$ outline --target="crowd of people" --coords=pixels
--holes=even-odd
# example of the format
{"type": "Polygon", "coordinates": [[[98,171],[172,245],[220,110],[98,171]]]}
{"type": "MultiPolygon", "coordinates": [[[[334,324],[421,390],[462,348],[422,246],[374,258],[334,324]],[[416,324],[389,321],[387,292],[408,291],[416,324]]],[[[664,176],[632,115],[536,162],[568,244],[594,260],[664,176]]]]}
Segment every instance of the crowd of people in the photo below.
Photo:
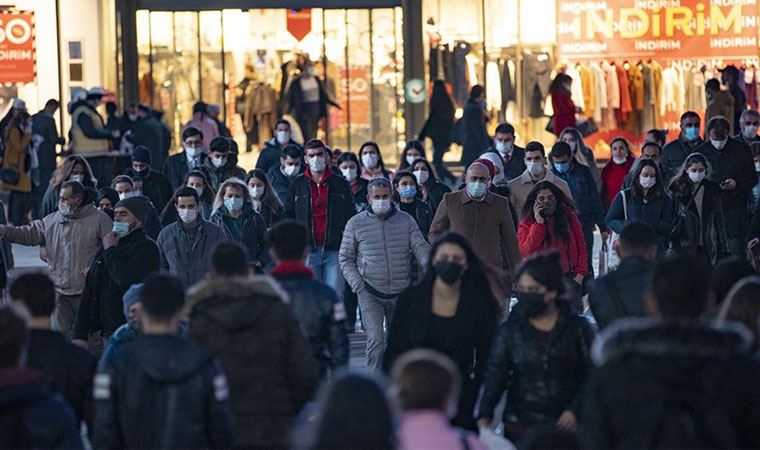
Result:
{"type": "MultiPolygon", "coordinates": [[[[10,224],[0,225],[3,284],[8,302],[0,307],[0,446],[12,448],[244,448],[347,449],[626,448],[760,448],[760,276],[760,142],[757,111],[740,113],[740,135],[730,136],[731,122],[723,116],[711,117],[700,138],[701,116],[684,112],[679,137],[667,143],[663,130],[650,130],[638,152],[622,137],[611,141],[611,158],[602,168],[571,122],[556,128],[557,142],[516,145],[515,128],[504,122],[490,136],[467,137],[471,127],[462,129],[468,160],[460,180],[443,166],[439,117],[433,114],[422,133],[435,141],[431,160],[422,141],[407,142],[396,168],[389,167],[377,142],[365,142],[355,152],[334,150],[317,138],[295,143],[289,121],[278,121],[255,166],[247,172],[239,166],[237,146],[200,101],[181,134],[180,151],[170,156],[170,137],[161,132],[160,119],[147,105],[129,104],[121,117],[110,106],[107,122],[96,112],[103,93],[95,88],[73,106],[71,144],[62,156],[55,153],[62,140],[54,128],[44,136],[19,100],[0,124],[4,147],[2,179],[10,224]],[[94,172],[88,150],[99,139],[111,150],[128,147],[129,166],[105,180],[94,172]],[[5,277],[14,267],[9,243],[37,246],[48,270],[5,277]],[[593,264],[595,234],[619,256],[618,268],[604,274],[593,264]],[[365,335],[367,370],[349,371],[349,333],[365,335]],[[46,185],[35,207],[31,191],[46,185]],[[53,167],[42,166],[52,150],[53,167]]],[[[464,114],[472,122],[484,90],[476,85],[464,114]]],[[[50,120],[58,105],[53,99],[39,115],[50,120]]]]}

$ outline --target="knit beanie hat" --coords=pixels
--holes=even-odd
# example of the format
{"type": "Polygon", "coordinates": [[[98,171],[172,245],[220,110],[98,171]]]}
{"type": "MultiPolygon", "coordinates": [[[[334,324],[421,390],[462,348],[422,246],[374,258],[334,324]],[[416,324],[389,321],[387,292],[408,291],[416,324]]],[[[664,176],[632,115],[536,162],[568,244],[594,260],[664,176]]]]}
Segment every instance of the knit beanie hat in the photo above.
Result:
{"type": "Polygon", "coordinates": [[[123,207],[130,211],[139,220],[143,223],[145,223],[149,210],[150,202],[144,198],[140,197],[130,197],[119,201],[116,205],[116,207],[123,207]]]}
{"type": "Polygon", "coordinates": [[[132,155],[132,162],[139,162],[151,165],[151,157],[149,149],[146,147],[141,145],[137,145],[133,150],[132,155]]]}
{"type": "Polygon", "coordinates": [[[133,284],[124,294],[122,298],[123,302],[123,310],[125,318],[128,317],[128,312],[132,305],[136,303],[141,301],[141,295],[144,284],[140,283],[138,284],[133,284]]]}

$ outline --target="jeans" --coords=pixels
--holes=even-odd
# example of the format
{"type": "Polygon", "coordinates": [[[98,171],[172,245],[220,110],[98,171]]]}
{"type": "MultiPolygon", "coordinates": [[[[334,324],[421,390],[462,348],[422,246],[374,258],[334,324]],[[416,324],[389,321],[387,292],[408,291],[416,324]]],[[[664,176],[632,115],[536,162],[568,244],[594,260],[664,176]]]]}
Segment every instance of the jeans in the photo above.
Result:
{"type": "Polygon", "coordinates": [[[390,327],[397,298],[387,300],[376,297],[369,293],[365,290],[361,290],[357,295],[359,304],[361,311],[363,324],[366,334],[366,343],[367,365],[370,370],[380,370],[386,344],[386,334],[384,328],[384,322],[386,329],[390,327]]]}
{"type": "Polygon", "coordinates": [[[54,330],[59,331],[71,339],[73,332],[74,324],[81,297],[81,295],[63,295],[57,292],[55,302],[55,309],[52,316],[52,326],[54,330]]]}
{"type": "Polygon", "coordinates": [[[315,279],[333,288],[337,294],[338,298],[342,298],[345,286],[345,281],[339,265],[338,251],[326,251],[321,247],[312,248],[308,258],[307,265],[314,271],[315,279]]]}

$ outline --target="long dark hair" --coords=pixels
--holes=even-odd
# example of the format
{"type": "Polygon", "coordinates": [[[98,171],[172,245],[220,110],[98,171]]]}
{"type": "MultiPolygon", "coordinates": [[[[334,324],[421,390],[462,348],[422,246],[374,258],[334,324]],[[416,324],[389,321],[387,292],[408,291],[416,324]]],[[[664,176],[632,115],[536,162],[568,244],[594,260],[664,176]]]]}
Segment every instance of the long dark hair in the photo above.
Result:
{"type": "Polygon", "coordinates": [[[398,191],[398,187],[400,182],[402,178],[407,177],[411,178],[414,183],[419,195],[420,186],[416,178],[412,172],[407,170],[403,170],[396,173],[392,182],[393,188],[392,194],[395,202],[400,204],[400,195],[398,191]]]}
{"type": "Polygon", "coordinates": [[[409,170],[413,172],[416,165],[420,163],[424,164],[428,170],[429,174],[428,180],[422,185],[428,187],[438,181],[438,177],[434,168],[429,161],[422,159],[417,159],[412,165],[409,170]]]}
{"type": "Polygon", "coordinates": [[[427,159],[426,152],[425,148],[422,142],[418,140],[412,140],[407,142],[403,151],[399,158],[399,162],[398,171],[406,170],[410,170],[411,165],[406,161],[406,157],[409,150],[414,149],[420,152],[421,157],[417,159],[427,159]]]}
{"type": "MultiPolygon", "coordinates": [[[[489,305],[494,307],[498,318],[501,313],[501,309],[497,300],[492,293],[490,282],[486,276],[480,260],[475,253],[467,239],[455,232],[448,232],[435,241],[432,246],[429,254],[431,262],[438,250],[444,244],[452,244],[458,246],[464,250],[467,260],[468,270],[462,275],[462,280],[461,291],[469,293],[476,297],[486,300],[489,305]]],[[[432,290],[432,287],[437,275],[432,263],[430,263],[419,284],[432,290]]]]}
{"type": "Polygon", "coordinates": [[[192,170],[187,173],[183,181],[182,185],[186,187],[190,177],[194,177],[201,178],[204,183],[204,190],[200,197],[201,202],[208,204],[212,204],[214,199],[214,193],[211,187],[208,177],[204,171],[200,170],[192,170]]]}
{"type": "Polygon", "coordinates": [[[572,78],[564,72],[559,72],[551,82],[549,87],[549,91],[553,94],[557,92],[561,92],[566,93],[569,97],[570,92],[565,89],[564,83],[570,81],[568,82],[572,82],[572,78]]]}
{"type": "Polygon", "coordinates": [[[567,242],[570,237],[569,229],[570,225],[570,221],[568,215],[573,213],[575,209],[574,205],[567,197],[563,191],[553,183],[548,181],[539,181],[531,190],[528,196],[522,212],[523,221],[524,220],[533,218],[533,209],[539,192],[547,189],[551,191],[557,202],[557,206],[554,213],[555,233],[567,242]]]}
{"type": "MultiPolygon", "coordinates": [[[[378,165],[381,169],[384,176],[388,173],[384,163],[383,156],[379,146],[376,142],[372,141],[367,141],[362,144],[359,148],[358,156],[359,166],[360,169],[365,169],[362,160],[362,153],[364,148],[370,146],[375,148],[377,152],[378,156],[378,165]]],[[[361,178],[361,172],[357,175],[361,178]]]]}
{"type": "Polygon", "coordinates": [[[564,272],[562,268],[560,254],[555,251],[542,254],[536,254],[524,260],[517,270],[517,279],[524,274],[528,274],[549,291],[554,291],[558,292],[558,299],[565,291],[565,287],[563,279],[564,272]]]}
{"type": "Polygon", "coordinates": [[[662,197],[666,196],[665,187],[665,180],[663,180],[661,169],[657,163],[649,159],[641,159],[635,169],[633,182],[631,188],[632,196],[636,198],[645,198],[643,187],[639,184],[640,175],[645,167],[650,167],[654,168],[656,175],[656,185],[649,189],[648,198],[650,199],[662,197]]]}
{"type": "Polygon", "coordinates": [[[284,209],[283,205],[278,196],[277,196],[268,180],[264,171],[260,169],[256,169],[249,171],[245,179],[246,186],[248,184],[251,178],[255,178],[263,182],[265,186],[265,191],[261,199],[263,204],[267,205],[277,216],[282,215],[284,209]]]}
{"type": "Polygon", "coordinates": [[[349,374],[333,381],[321,394],[317,406],[317,417],[313,430],[313,435],[303,447],[307,449],[357,449],[390,450],[395,449],[395,440],[391,408],[380,383],[370,376],[359,374],[349,374]]]}
{"type": "Polygon", "coordinates": [[[434,80],[430,103],[430,110],[431,114],[435,111],[443,117],[448,122],[453,122],[455,117],[455,111],[454,104],[446,88],[444,80],[434,80]]]}
{"type": "Polygon", "coordinates": [[[693,191],[692,187],[693,184],[688,175],[687,170],[693,163],[700,163],[706,168],[706,177],[710,175],[711,171],[711,168],[705,156],[699,153],[691,153],[687,157],[679,170],[678,174],[673,178],[670,184],[670,191],[674,193],[676,196],[690,199],[693,191]]]}
{"type": "Polygon", "coordinates": [[[60,190],[60,186],[69,179],[76,165],[80,165],[84,167],[85,172],[82,184],[87,187],[95,188],[98,183],[88,162],[84,157],[76,155],[71,155],[66,157],[62,165],[57,168],[50,179],[49,183],[56,191],[60,190]]]}

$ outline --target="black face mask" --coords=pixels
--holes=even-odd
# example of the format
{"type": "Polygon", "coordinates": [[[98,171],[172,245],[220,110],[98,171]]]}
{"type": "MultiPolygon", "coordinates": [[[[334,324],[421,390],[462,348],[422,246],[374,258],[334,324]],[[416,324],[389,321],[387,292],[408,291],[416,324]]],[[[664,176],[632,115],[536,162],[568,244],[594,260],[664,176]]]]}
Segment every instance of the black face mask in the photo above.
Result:
{"type": "Polygon", "coordinates": [[[100,211],[105,213],[106,214],[113,220],[114,216],[114,210],[111,208],[98,208],[100,211]]]}
{"type": "Polygon", "coordinates": [[[451,262],[439,262],[434,265],[435,272],[439,278],[446,283],[450,285],[455,283],[462,277],[463,273],[463,265],[459,263],[451,262]]]}
{"type": "Polygon", "coordinates": [[[541,210],[541,215],[544,217],[549,217],[554,216],[557,206],[557,200],[553,200],[547,202],[539,203],[541,210]]]}
{"type": "Polygon", "coordinates": [[[528,317],[534,317],[543,314],[548,307],[548,304],[544,300],[544,294],[536,293],[530,293],[518,292],[517,297],[519,304],[522,304],[528,317]]]}

